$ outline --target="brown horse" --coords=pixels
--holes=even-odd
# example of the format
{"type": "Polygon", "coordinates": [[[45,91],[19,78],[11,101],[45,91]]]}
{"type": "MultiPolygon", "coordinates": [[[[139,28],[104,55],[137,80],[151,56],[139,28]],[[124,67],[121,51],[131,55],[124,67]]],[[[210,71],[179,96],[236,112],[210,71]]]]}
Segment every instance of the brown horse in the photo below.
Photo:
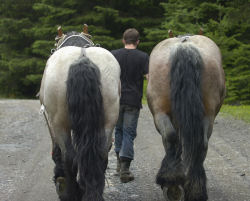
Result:
{"type": "Polygon", "coordinates": [[[208,145],[208,141],[212,133],[214,120],[223,102],[225,95],[225,80],[220,50],[214,42],[205,36],[195,35],[193,36],[184,36],[167,39],[159,43],[153,50],[150,56],[149,71],[149,79],[147,91],[147,98],[150,109],[153,115],[156,128],[161,135],[164,147],[166,152],[156,179],[157,184],[161,185],[166,200],[175,201],[182,199],[186,201],[204,201],[208,200],[206,186],[206,176],[203,164],[206,156],[208,145]]]}

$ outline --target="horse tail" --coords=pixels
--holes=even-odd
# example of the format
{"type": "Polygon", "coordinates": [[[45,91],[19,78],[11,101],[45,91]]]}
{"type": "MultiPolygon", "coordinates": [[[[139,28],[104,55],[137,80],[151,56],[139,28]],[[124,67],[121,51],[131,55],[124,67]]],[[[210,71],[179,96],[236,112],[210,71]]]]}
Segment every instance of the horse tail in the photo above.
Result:
{"type": "Polygon", "coordinates": [[[75,165],[78,169],[79,179],[79,184],[84,193],[83,196],[87,201],[100,201],[104,200],[102,196],[105,183],[105,173],[107,158],[105,158],[106,149],[105,147],[106,139],[104,129],[104,115],[103,100],[101,92],[100,72],[97,66],[86,57],[82,57],[71,65],[68,73],[67,88],[66,94],[68,106],[69,117],[71,122],[72,134],[72,144],[76,153],[74,160],[75,165]]]}
{"type": "MultiPolygon", "coordinates": [[[[203,129],[204,106],[202,101],[201,80],[201,73],[204,67],[204,64],[202,58],[197,49],[190,45],[189,46],[179,45],[175,51],[172,56],[171,67],[171,79],[170,83],[171,89],[171,108],[173,116],[173,121],[176,126],[177,124],[180,140],[179,147],[182,153],[183,162],[188,171],[188,175],[192,175],[196,169],[202,169],[201,167],[205,158],[204,154],[205,142],[203,129]]],[[[203,170],[201,170],[201,174],[203,174],[203,170]]]]}

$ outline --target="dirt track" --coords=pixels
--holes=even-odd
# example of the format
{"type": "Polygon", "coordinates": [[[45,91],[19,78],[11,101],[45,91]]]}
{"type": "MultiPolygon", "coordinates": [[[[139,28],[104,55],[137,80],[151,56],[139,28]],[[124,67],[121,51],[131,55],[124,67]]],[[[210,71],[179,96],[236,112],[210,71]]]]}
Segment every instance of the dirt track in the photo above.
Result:
{"type": "MultiPolygon", "coordinates": [[[[0,100],[0,201],[56,201],[57,197],[52,179],[53,167],[53,163],[51,159],[51,144],[50,137],[43,116],[39,114],[40,106],[38,100],[0,100]]],[[[219,115],[216,121],[213,134],[209,142],[209,149],[205,164],[208,180],[209,201],[250,201],[250,125],[241,121],[235,120],[229,117],[223,117],[219,115]]],[[[109,163],[109,168],[106,175],[107,179],[105,194],[106,201],[164,201],[161,190],[154,182],[156,174],[163,156],[163,149],[160,136],[156,131],[153,124],[152,117],[146,106],[141,112],[138,128],[138,135],[135,142],[135,151],[136,155],[135,160],[132,164],[132,170],[135,175],[135,181],[128,184],[124,184],[120,183],[119,179],[115,174],[115,158],[113,150],[110,154],[109,163]]]]}

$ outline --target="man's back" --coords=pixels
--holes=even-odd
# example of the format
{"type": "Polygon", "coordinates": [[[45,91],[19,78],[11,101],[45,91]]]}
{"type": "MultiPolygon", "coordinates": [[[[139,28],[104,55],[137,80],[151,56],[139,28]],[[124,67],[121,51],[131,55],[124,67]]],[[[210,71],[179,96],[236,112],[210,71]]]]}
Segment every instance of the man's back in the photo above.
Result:
{"type": "Polygon", "coordinates": [[[132,49],[122,48],[117,50],[113,50],[112,53],[115,56],[119,63],[121,68],[121,83],[122,87],[121,92],[121,97],[120,102],[121,104],[125,104],[141,108],[141,101],[143,89],[143,75],[147,74],[148,72],[148,55],[145,53],[137,49],[132,49]]]}

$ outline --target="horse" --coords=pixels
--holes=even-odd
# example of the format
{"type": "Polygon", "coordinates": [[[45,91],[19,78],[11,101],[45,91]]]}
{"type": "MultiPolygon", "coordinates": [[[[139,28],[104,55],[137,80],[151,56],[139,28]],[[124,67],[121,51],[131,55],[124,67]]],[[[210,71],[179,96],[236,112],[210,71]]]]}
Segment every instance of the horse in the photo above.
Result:
{"type": "Polygon", "coordinates": [[[189,35],[185,36],[175,37],[163,40],[154,47],[150,55],[149,68],[149,77],[147,89],[147,101],[154,120],[155,126],[162,138],[165,154],[156,177],[156,183],[161,186],[165,199],[171,201],[177,201],[181,200],[188,201],[205,201],[208,199],[206,185],[206,174],[203,165],[207,152],[209,139],[212,133],[214,120],[220,109],[225,96],[225,78],[224,71],[222,67],[222,59],[220,50],[216,44],[206,36],[198,35],[189,35]]]}
{"type": "Polygon", "coordinates": [[[39,97],[41,104],[41,110],[45,115],[52,141],[52,158],[55,164],[54,171],[54,180],[58,196],[61,201],[104,201],[103,192],[105,184],[105,172],[108,160],[108,153],[112,144],[112,133],[118,117],[119,111],[120,87],[120,67],[114,56],[107,50],[100,47],[96,47],[87,34],[75,32],[70,32],[63,35],[60,29],[56,38],[56,49],[52,51],[52,54],[47,61],[43,75],[40,88],[39,97]]]}

